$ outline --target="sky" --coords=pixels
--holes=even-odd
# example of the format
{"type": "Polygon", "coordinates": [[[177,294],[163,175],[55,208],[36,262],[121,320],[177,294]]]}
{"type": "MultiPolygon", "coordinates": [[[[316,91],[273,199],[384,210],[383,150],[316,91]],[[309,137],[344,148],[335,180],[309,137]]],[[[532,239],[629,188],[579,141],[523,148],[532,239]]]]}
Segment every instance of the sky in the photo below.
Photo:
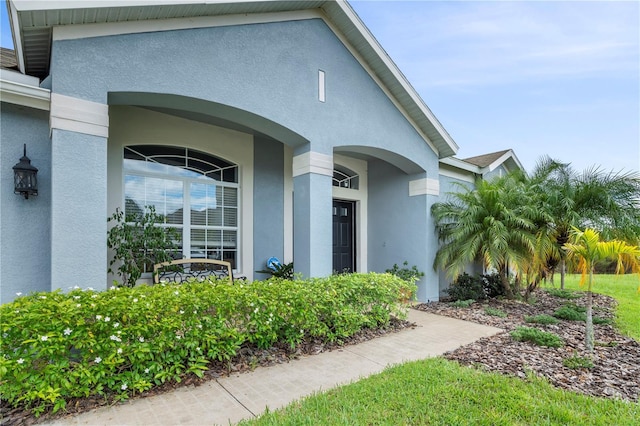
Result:
{"type": "MultiPolygon", "coordinates": [[[[349,3],[459,146],[457,158],[465,158],[511,148],[526,169],[531,171],[539,159],[545,155],[570,164],[578,171],[598,166],[603,171],[640,172],[640,1],[422,1],[354,0],[349,3]]],[[[0,44],[6,48],[12,45],[3,0],[0,44]]]]}

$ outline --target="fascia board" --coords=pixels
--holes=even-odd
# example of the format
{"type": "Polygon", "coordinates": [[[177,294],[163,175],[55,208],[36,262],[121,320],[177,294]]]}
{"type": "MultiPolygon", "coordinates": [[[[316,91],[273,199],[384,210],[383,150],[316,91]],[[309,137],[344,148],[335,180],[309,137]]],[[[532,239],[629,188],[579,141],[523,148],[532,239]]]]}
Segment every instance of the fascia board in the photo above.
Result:
{"type": "Polygon", "coordinates": [[[18,11],[15,4],[15,0],[7,0],[6,3],[13,41],[18,67],[21,73],[25,74],[25,69],[24,54],[22,46],[22,39],[21,35],[19,22],[18,11]]]}
{"type": "Polygon", "coordinates": [[[448,157],[439,160],[440,163],[463,170],[476,174],[481,174],[482,170],[478,166],[471,164],[459,159],[452,157],[448,157]]]}
{"type": "MultiPolygon", "coordinates": [[[[50,100],[51,94],[49,90],[38,87],[0,78],[0,101],[48,111],[50,108],[50,100]]],[[[6,76],[3,73],[2,77],[6,76]]]]}

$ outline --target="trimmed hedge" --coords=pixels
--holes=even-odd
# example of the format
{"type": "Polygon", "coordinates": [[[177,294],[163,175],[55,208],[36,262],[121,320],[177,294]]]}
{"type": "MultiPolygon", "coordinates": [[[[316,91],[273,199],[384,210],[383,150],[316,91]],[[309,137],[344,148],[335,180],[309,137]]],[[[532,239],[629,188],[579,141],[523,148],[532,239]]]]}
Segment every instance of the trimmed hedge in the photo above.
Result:
{"type": "Polygon", "coordinates": [[[54,411],[65,408],[68,399],[98,395],[111,399],[126,399],[129,395],[142,392],[166,381],[180,381],[187,373],[202,377],[210,362],[231,360],[243,344],[254,344],[264,349],[278,342],[285,342],[293,348],[306,337],[337,341],[352,335],[363,328],[386,325],[393,316],[406,317],[406,307],[398,302],[401,295],[415,291],[415,286],[389,274],[371,274],[334,275],[327,278],[295,281],[275,279],[230,285],[226,280],[112,289],[104,292],[76,289],[69,292],[36,293],[0,306],[0,325],[2,336],[0,363],[1,398],[3,403],[30,408],[38,415],[51,406],[54,411]]]}

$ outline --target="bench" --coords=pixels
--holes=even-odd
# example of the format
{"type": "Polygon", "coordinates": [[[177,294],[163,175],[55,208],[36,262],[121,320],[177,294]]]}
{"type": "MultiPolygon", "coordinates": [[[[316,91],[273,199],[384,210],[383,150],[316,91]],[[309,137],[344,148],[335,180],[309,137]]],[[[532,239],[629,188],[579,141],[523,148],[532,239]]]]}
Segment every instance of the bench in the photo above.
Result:
{"type": "Polygon", "coordinates": [[[154,275],[154,283],[157,284],[161,281],[167,281],[181,283],[185,282],[190,279],[196,279],[202,281],[207,278],[213,276],[220,278],[228,278],[231,284],[234,279],[231,264],[230,262],[210,259],[192,258],[190,259],[181,259],[154,264],[153,277],[154,275]]]}

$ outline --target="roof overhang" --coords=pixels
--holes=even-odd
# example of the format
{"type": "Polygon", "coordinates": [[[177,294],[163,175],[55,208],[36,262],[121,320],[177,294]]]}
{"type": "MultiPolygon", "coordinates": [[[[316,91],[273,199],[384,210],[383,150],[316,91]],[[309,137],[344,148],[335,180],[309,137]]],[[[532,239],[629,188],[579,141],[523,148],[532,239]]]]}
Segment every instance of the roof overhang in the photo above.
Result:
{"type": "Polygon", "coordinates": [[[104,0],[97,1],[75,0],[47,1],[43,0],[6,0],[12,28],[18,65],[21,72],[43,78],[48,75],[53,31],[55,27],[76,25],[169,20],[210,16],[277,13],[294,11],[315,10],[321,11],[325,20],[356,58],[360,61],[389,97],[403,112],[420,134],[440,158],[452,156],[458,151],[458,146],[348,3],[344,0],[275,0],[257,1],[239,0],[235,1],[215,0],[104,0]]]}
{"type": "Polygon", "coordinates": [[[511,172],[517,170],[525,170],[512,149],[507,150],[500,156],[487,165],[482,167],[467,161],[453,157],[439,159],[440,163],[454,168],[463,173],[478,176],[483,176],[488,173],[503,165],[507,172],[511,172]]]}

